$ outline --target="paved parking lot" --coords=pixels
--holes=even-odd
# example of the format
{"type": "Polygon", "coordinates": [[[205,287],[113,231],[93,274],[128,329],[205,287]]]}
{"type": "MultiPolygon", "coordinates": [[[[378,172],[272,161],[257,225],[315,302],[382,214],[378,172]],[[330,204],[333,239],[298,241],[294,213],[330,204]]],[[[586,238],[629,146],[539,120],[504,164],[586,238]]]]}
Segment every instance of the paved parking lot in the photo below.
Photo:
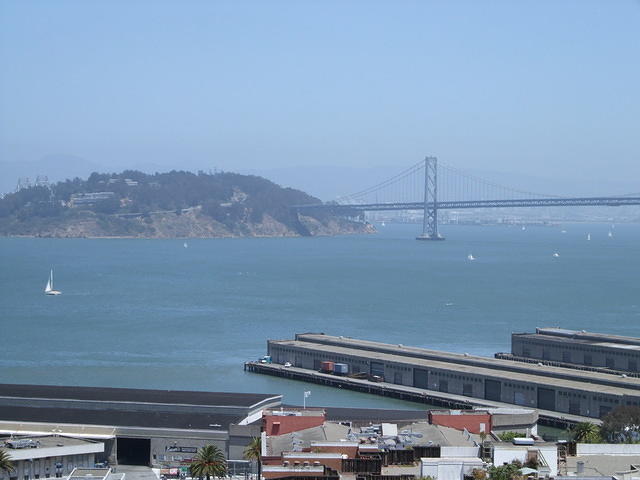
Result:
{"type": "Polygon", "coordinates": [[[115,469],[117,473],[125,473],[125,480],[158,480],[158,477],[151,468],[145,466],[123,465],[118,465],[115,469]]]}

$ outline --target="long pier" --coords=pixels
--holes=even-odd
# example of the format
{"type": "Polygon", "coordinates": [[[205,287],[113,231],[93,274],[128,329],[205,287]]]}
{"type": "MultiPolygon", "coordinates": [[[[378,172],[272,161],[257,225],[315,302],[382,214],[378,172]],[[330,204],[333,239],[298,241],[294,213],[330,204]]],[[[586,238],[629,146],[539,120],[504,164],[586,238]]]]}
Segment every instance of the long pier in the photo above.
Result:
{"type": "MultiPolygon", "coordinates": [[[[512,404],[476,398],[384,382],[374,382],[367,380],[335,375],[297,367],[286,367],[282,365],[256,362],[246,362],[244,366],[245,371],[269,375],[366,393],[395,398],[407,401],[441,407],[459,409],[470,409],[474,407],[505,408],[518,408],[512,404]]],[[[546,410],[537,409],[539,413],[539,424],[565,429],[582,422],[601,424],[600,420],[594,418],[546,410]]]]}

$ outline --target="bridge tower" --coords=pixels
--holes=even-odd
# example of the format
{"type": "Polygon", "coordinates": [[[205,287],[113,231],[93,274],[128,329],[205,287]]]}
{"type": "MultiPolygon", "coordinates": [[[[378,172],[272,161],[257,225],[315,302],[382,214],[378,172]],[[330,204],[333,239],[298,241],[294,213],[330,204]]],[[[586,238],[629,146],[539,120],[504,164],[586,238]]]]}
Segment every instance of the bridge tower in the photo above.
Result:
{"type": "Polygon", "coordinates": [[[438,232],[437,205],[437,157],[425,157],[425,181],[423,230],[422,234],[415,239],[419,240],[445,240],[438,232]]]}

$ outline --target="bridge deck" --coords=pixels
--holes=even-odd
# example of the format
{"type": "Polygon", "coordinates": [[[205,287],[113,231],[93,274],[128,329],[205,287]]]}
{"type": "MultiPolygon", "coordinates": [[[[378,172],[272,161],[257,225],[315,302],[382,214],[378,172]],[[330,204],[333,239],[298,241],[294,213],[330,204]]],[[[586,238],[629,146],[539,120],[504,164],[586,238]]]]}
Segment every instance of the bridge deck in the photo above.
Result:
{"type": "MultiPolygon", "coordinates": [[[[572,206],[611,206],[615,207],[624,206],[640,205],[640,197],[581,197],[565,198],[561,197],[502,200],[449,201],[426,204],[427,208],[448,209],[494,208],[563,207],[572,206]]],[[[399,202],[397,203],[336,204],[321,204],[295,205],[290,208],[300,211],[309,210],[327,210],[336,212],[353,210],[362,211],[409,210],[422,210],[426,208],[424,202],[399,202]]]]}

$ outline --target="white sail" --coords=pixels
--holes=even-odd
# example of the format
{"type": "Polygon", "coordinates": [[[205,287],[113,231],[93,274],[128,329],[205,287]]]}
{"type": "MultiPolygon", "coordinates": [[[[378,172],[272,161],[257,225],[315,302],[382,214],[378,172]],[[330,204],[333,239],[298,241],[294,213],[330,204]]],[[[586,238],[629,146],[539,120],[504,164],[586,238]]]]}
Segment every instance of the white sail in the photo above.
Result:
{"type": "Polygon", "coordinates": [[[60,295],[61,293],[60,291],[54,290],[53,277],[53,270],[50,271],[50,276],[44,291],[46,295],[60,295]]]}

